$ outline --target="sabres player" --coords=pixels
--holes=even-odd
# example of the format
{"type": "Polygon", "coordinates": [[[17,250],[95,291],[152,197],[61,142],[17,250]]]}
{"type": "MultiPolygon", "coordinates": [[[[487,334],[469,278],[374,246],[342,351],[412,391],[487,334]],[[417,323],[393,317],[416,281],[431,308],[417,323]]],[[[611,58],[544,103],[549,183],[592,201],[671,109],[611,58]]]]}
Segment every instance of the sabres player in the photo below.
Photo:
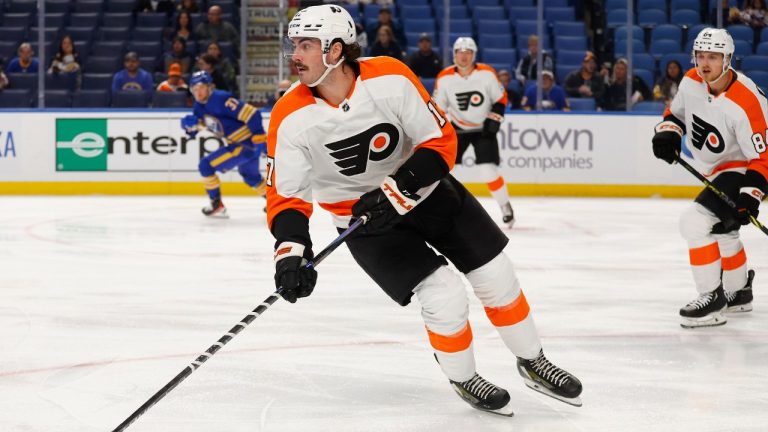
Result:
{"type": "Polygon", "coordinates": [[[195,72],[190,81],[190,89],[195,100],[192,113],[181,119],[181,127],[193,138],[199,130],[204,128],[227,140],[228,144],[202,158],[199,164],[199,172],[203,176],[205,187],[210,199],[210,205],[202,209],[203,214],[210,217],[228,217],[226,208],[221,199],[220,180],[216,172],[225,172],[231,169],[237,168],[244,181],[261,195],[265,190],[264,182],[259,170],[259,156],[266,151],[266,135],[262,125],[262,116],[256,108],[233,97],[230,93],[213,88],[211,75],[205,71],[195,72]]]}
{"type": "Polygon", "coordinates": [[[330,4],[301,9],[289,23],[285,54],[297,67],[299,79],[274,106],[268,132],[267,222],[275,239],[275,282],[289,303],[312,294],[318,273],[304,265],[313,256],[309,220],[313,212],[313,201],[332,214],[336,229],[345,230],[351,219],[367,215],[367,223],[349,236],[346,244],[357,263],[392,300],[403,307],[418,298],[429,341],[438,363],[459,396],[475,408],[504,415],[512,415],[509,393],[480,376],[476,369],[466,290],[460,276],[448,267],[449,260],[465,274],[506,346],[517,358],[508,371],[518,370],[529,387],[570,404],[580,405],[581,384],[577,378],[550,362],[544,355],[531,312],[510,261],[503,251],[509,240],[476,199],[449,173],[456,159],[457,144],[455,130],[412,71],[401,62],[390,57],[361,58],[354,21],[345,9],[330,4]]]}
{"type": "Polygon", "coordinates": [[[446,68],[437,75],[433,95],[437,105],[446,109],[448,116],[459,134],[456,163],[460,164],[464,153],[471,144],[474,148],[477,169],[501,209],[503,222],[510,227],[514,224],[514,213],[508,197],[505,181],[498,168],[500,161],[499,149],[496,135],[504,118],[504,114],[508,101],[506,92],[498,78],[495,70],[490,65],[474,62],[478,48],[472,37],[458,37],[453,45],[454,65],[446,68]]]}
{"type": "Polygon", "coordinates": [[[680,230],[689,247],[689,256],[695,285],[700,296],[679,310],[684,328],[724,325],[727,321],[722,312],[747,312],[752,310],[752,284],[755,273],[747,267],[747,256],[739,236],[739,226],[749,223],[749,216],[757,216],[759,206],[768,189],[768,153],[766,147],[768,108],[765,94],[744,73],[737,73],[730,65],[734,51],[734,42],[725,29],[706,28],[699,33],[693,44],[692,59],[695,67],[688,71],[680,84],[678,92],[664,114],[664,120],[656,126],[653,141],[653,152],[656,157],[673,164],[681,152],[681,137],[687,132],[693,157],[697,161],[700,172],[737,204],[733,210],[708,189],[704,189],[680,218],[680,230]]]}

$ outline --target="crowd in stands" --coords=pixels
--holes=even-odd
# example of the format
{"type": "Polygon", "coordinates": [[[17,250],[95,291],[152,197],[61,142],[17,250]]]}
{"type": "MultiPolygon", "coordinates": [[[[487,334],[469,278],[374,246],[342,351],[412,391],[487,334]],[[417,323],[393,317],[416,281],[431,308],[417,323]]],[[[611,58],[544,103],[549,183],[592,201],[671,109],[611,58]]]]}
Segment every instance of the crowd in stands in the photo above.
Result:
{"type": "MultiPolygon", "coordinates": [[[[765,0],[636,0],[635,24],[627,29],[626,0],[451,0],[449,44],[459,36],[473,36],[479,45],[476,60],[494,67],[509,96],[509,109],[524,109],[536,103],[530,93],[539,72],[537,49],[542,44],[542,73],[543,109],[624,110],[629,105],[638,110],[660,111],[671,99],[690,64],[690,52],[693,40],[702,28],[712,25],[720,7],[724,23],[735,39],[736,51],[733,67],[746,72],[764,90],[768,85],[768,11],[765,0]],[[536,1],[545,1],[543,40],[537,39],[536,1]],[[626,84],[631,85],[630,100],[626,101],[626,84]],[[632,45],[632,56],[627,56],[627,46],[632,45]],[[631,59],[632,77],[627,75],[631,59]]],[[[209,70],[217,87],[235,92],[239,53],[238,0],[46,0],[46,33],[57,48],[46,45],[46,65],[38,65],[36,35],[36,1],[32,0],[0,0],[0,90],[0,105],[7,106],[4,93],[28,90],[25,107],[33,103],[37,80],[28,76],[44,66],[46,89],[66,95],[48,106],[90,103],[119,106],[127,100],[116,93],[139,91],[145,95],[139,106],[152,105],[160,87],[184,94],[184,79],[197,70],[209,70]],[[103,97],[85,97],[105,91],[103,97]]],[[[431,92],[435,76],[453,60],[440,58],[444,0],[348,0],[339,2],[355,17],[359,42],[368,55],[385,55],[400,59],[410,66],[431,92]]],[[[177,97],[172,103],[178,106],[190,103],[177,97]]],[[[126,103],[138,103],[135,96],[126,103]]]]}
{"type": "Polygon", "coordinates": [[[240,39],[237,27],[239,2],[232,0],[46,0],[46,25],[45,66],[39,64],[36,28],[27,28],[37,23],[37,2],[33,0],[0,0],[0,90],[0,107],[33,107],[37,99],[38,71],[42,66],[45,75],[46,107],[148,107],[184,107],[192,105],[185,78],[198,70],[207,70],[212,74],[218,88],[237,92],[236,81],[240,39]]]}

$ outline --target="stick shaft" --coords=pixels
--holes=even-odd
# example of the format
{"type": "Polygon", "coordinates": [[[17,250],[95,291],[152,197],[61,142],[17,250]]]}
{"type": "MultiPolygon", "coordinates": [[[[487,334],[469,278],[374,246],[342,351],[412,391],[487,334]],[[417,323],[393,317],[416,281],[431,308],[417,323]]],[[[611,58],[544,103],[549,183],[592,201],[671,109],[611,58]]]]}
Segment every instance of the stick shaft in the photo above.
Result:
{"type": "MultiPolygon", "coordinates": [[[[117,427],[111,432],[122,432],[148,410],[162,399],[182,382],[218,351],[279,299],[282,293],[282,286],[272,294],[213,344],[152,396],[117,427]]],[[[324,249],[316,255],[314,259],[306,264],[306,268],[314,268],[344,242],[349,235],[366,222],[366,218],[359,218],[324,249]]]]}

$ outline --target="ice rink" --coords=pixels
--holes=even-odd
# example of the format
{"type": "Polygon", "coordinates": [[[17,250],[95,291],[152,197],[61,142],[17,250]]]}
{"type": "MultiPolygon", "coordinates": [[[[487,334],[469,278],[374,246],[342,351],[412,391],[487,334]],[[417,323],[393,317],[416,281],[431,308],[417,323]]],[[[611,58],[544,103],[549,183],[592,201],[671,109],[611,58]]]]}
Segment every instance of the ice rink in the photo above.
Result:
{"type": "MultiPolygon", "coordinates": [[[[293,305],[280,300],[127,430],[167,432],[348,431],[627,431],[767,431],[768,419],[768,237],[752,226],[741,229],[750,265],[756,271],[754,312],[730,318],[723,327],[689,330],[679,327],[677,310],[696,296],[688,264],[687,246],[678,233],[678,216],[689,200],[632,199],[512,198],[518,220],[508,248],[534,315],[548,358],[578,376],[584,384],[581,409],[567,405],[525,388],[515,368],[515,362],[487,320],[477,299],[470,293],[470,313],[479,373],[511,393],[516,416],[507,418],[473,410],[455,395],[432,357],[417,303],[402,309],[384,295],[355,264],[343,245],[318,267],[319,279],[314,295],[293,305]]],[[[199,211],[205,197],[0,197],[0,432],[73,432],[110,431],[274,291],[271,234],[267,231],[261,198],[226,198],[231,220],[206,220],[199,211]]],[[[316,253],[336,236],[328,215],[318,208],[311,222],[316,253]]],[[[500,211],[488,198],[482,202],[498,220],[500,211]]],[[[760,218],[768,222],[768,204],[760,218]]]]}

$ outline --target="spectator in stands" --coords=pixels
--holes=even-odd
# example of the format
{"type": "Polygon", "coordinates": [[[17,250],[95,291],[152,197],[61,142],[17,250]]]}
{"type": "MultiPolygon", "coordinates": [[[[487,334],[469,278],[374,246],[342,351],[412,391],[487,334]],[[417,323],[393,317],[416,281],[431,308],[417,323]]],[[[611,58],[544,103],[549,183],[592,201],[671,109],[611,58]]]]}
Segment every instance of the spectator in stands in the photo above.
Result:
{"type": "Polygon", "coordinates": [[[177,37],[185,39],[187,41],[194,40],[194,34],[193,30],[194,26],[190,13],[186,11],[180,11],[177,16],[175,20],[173,29],[166,39],[171,40],[177,37]]]}
{"type": "MultiPolygon", "coordinates": [[[[555,83],[554,74],[549,70],[542,70],[542,97],[541,110],[551,110],[570,111],[565,92],[563,88],[555,83]]],[[[521,104],[524,110],[529,111],[537,108],[537,86],[534,80],[532,84],[528,86],[522,99],[521,104]]]]}
{"type": "MultiPolygon", "coordinates": [[[[606,90],[603,102],[600,106],[605,110],[610,111],[623,111],[627,109],[626,92],[626,86],[628,82],[628,67],[627,60],[623,58],[619,58],[615,63],[613,67],[613,74],[611,79],[611,83],[606,90]]],[[[631,106],[643,100],[652,100],[652,94],[647,85],[638,76],[634,75],[631,82],[632,87],[631,106]]]]}
{"type": "Polygon", "coordinates": [[[196,13],[200,12],[200,9],[198,5],[196,0],[182,0],[177,7],[179,12],[196,13]]]}
{"type": "Polygon", "coordinates": [[[79,75],[81,68],[79,61],[79,57],[77,53],[72,39],[70,35],[66,35],[62,37],[58,51],[54,57],[48,70],[48,73],[73,73],[79,75]]]}
{"type": "Polygon", "coordinates": [[[124,69],[116,73],[113,78],[112,88],[112,92],[125,91],[152,91],[155,87],[153,81],[152,75],[147,71],[139,67],[139,58],[136,52],[131,51],[124,55],[124,69]]]}
{"type": "Polygon", "coordinates": [[[181,66],[177,63],[172,63],[168,69],[168,78],[157,86],[157,91],[171,92],[180,91],[188,92],[188,87],[182,76],[182,71],[181,66]]]}
{"type": "Polygon", "coordinates": [[[197,69],[206,71],[212,78],[216,89],[227,91],[231,91],[229,85],[220,72],[216,69],[217,59],[211,55],[206,53],[197,58],[197,69]]]}
{"type": "Polygon", "coordinates": [[[566,77],[564,83],[564,88],[568,96],[583,98],[594,98],[599,107],[606,89],[602,76],[597,72],[597,64],[595,56],[591,51],[587,51],[583,60],[581,68],[570,73],[566,77]]]}
{"type": "MultiPolygon", "coordinates": [[[[537,64],[538,46],[539,38],[535,35],[530,35],[528,38],[528,52],[518,63],[516,70],[516,78],[525,85],[529,79],[536,80],[537,74],[537,64]]],[[[551,71],[555,69],[554,60],[550,53],[545,51],[542,53],[543,57],[543,69],[551,71]]]]}
{"type": "Polygon", "coordinates": [[[395,39],[400,46],[408,46],[403,28],[399,24],[392,20],[392,13],[388,6],[382,6],[378,15],[378,22],[370,28],[366,29],[368,33],[367,37],[368,41],[375,40],[380,28],[383,26],[387,26],[391,29],[395,39]]]}
{"type": "MultiPolygon", "coordinates": [[[[721,0],[722,16],[725,24],[734,24],[740,22],[740,10],[736,7],[729,7],[729,0],[721,0]]],[[[717,24],[717,8],[713,7],[711,11],[711,21],[713,24],[717,24]]]]}
{"type": "Polygon", "coordinates": [[[239,33],[231,23],[222,20],[222,11],[221,7],[217,5],[213,5],[208,10],[207,17],[207,21],[199,24],[195,29],[195,36],[200,40],[226,41],[232,43],[235,47],[239,47],[239,33]]]}
{"type": "Polygon", "coordinates": [[[7,87],[10,83],[1,66],[0,67],[0,90],[1,90],[7,87]]]}
{"type": "Polygon", "coordinates": [[[175,9],[175,5],[173,0],[137,0],[134,8],[134,12],[138,13],[149,12],[164,13],[169,16],[175,9]]]}
{"type": "Polygon", "coordinates": [[[438,54],[432,48],[432,38],[426,33],[421,33],[419,37],[418,50],[408,57],[407,64],[417,76],[424,78],[435,78],[442,69],[442,61],[438,54]]]}
{"type": "Polygon", "coordinates": [[[367,34],[363,25],[359,22],[355,23],[357,36],[356,40],[361,49],[362,52],[367,52],[368,43],[368,39],[367,34]]]}
{"type": "Polygon", "coordinates": [[[189,73],[192,62],[192,56],[187,52],[186,45],[186,40],[180,37],[175,37],[172,42],[171,50],[165,53],[163,57],[163,63],[158,69],[161,71],[167,71],[172,63],[178,63],[182,69],[182,73],[189,73]]]}
{"type": "Polygon", "coordinates": [[[739,11],[737,21],[756,29],[761,29],[767,25],[768,25],[768,10],[766,6],[765,0],[746,0],[743,9],[739,11]]]}
{"type": "Polygon", "coordinates": [[[217,61],[215,68],[220,73],[227,83],[230,89],[234,87],[236,76],[236,70],[229,58],[223,56],[220,46],[218,42],[210,42],[206,49],[206,53],[212,55],[217,61]]]}
{"type": "Polygon", "coordinates": [[[6,73],[37,73],[39,68],[38,58],[34,57],[34,52],[30,43],[25,42],[19,45],[17,52],[17,56],[10,61],[6,69],[6,73]]]}
{"type": "Polygon", "coordinates": [[[510,72],[506,69],[500,69],[497,74],[499,80],[507,93],[508,99],[509,100],[507,108],[516,109],[521,109],[521,94],[512,87],[511,86],[512,78],[510,72]]]}
{"type": "Polygon", "coordinates": [[[395,39],[392,29],[388,26],[380,26],[378,30],[376,39],[369,51],[369,55],[373,57],[378,56],[389,56],[403,61],[403,54],[400,46],[395,39]]]}
{"type": "Polygon", "coordinates": [[[672,60],[667,63],[666,74],[658,79],[654,87],[653,92],[654,100],[661,101],[665,101],[669,106],[669,104],[676,94],[681,81],[684,75],[683,73],[682,66],[677,60],[672,60]]]}

